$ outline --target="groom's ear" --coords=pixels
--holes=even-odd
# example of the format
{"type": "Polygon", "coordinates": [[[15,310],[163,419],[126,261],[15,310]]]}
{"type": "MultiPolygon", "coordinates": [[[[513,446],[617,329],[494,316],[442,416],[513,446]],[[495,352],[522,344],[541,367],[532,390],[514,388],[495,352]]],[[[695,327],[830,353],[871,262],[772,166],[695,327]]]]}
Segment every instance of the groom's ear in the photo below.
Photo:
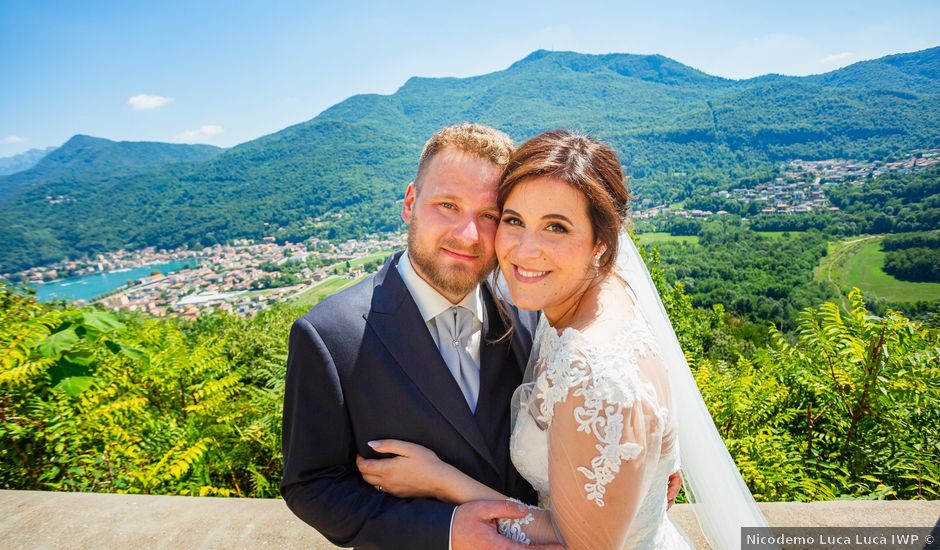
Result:
{"type": "Polygon", "coordinates": [[[406,224],[410,224],[413,214],[414,205],[417,195],[416,187],[414,182],[410,182],[407,188],[401,212],[401,217],[406,224]]]}

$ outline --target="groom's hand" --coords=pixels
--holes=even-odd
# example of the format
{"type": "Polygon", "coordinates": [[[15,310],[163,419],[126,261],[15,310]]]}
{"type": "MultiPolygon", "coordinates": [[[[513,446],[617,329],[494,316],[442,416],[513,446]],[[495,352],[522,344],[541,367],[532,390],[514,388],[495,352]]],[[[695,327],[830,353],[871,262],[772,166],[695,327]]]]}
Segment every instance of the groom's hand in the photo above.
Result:
{"type": "Polygon", "coordinates": [[[454,515],[451,533],[451,546],[453,550],[475,550],[481,548],[489,548],[499,550],[516,550],[526,548],[540,548],[563,549],[558,545],[544,546],[527,546],[509,540],[498,533],[496,526],[496,521],[501,518],[510,519],[521,519],[528,513],[528,509],[523,509],[518,505],[509,501],[474,501],[458,506],[454,515]]]}

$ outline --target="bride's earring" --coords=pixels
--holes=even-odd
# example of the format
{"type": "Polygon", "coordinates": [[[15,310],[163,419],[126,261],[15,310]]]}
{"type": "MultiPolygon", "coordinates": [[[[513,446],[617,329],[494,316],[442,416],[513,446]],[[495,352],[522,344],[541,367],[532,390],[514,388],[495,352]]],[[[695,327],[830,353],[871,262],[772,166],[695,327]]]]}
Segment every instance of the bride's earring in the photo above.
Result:
{"type": "Polygon", "coordinates": [[[594,256],[593,261],[593,265],[596,277],[598,275],[601,264],[601,259],[607,250],[606,244],[601,246],[594,256]]]}

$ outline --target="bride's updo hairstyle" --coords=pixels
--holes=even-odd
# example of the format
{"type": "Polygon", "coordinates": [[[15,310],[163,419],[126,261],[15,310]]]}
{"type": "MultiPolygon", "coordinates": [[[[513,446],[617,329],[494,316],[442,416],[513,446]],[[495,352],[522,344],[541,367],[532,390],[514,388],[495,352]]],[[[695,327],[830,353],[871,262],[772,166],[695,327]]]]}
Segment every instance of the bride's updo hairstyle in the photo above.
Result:
{"type": "Polygon", "coordinates": [[[497,206],[502,210],[509,195],[518,184],[531,178],[542,177],[556,178],[574,187],[586,197],[595,240],[607,246],[599,262],[599,272],[605,275],[609,273],[616,262],[619,234],[629,212],[629,194],[619,159],[612,148],[583,133],[560,129],[545,132],[526,141],[510,157],[509,162],[502,176],[497,192],[497,206]]]}

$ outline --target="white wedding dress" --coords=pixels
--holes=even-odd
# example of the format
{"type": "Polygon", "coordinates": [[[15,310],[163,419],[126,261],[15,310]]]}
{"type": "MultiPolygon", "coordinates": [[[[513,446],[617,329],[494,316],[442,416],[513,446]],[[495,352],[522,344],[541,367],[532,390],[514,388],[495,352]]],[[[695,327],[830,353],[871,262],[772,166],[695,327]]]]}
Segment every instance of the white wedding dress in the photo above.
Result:
{"type": "Polygon", "coordinates": [[[731,550],[741,548],[741,527],[768,527],[766,522],[722,440],[705,405],[656,288],[636,246],[624,229],[611,282],[620,282],[627,296],[605,296],[594,324],[583,331],[568,328],[559,333],[542,316],[534,338],[533,352],[523,382],[514,395],[510,447],[513,464],[538,492],[540,507],[530,507],[530,514],[520,520],[499,520],[499,531],[506,536],[520,542],[563,541],[568,547],[598,549],[684,549],[692,546],[666,517],[668,475],[682,466],[684,491],[709,546],[717,550],[731,550]]]}
{"type": "Polygon", "coordinates": [[[514,417],[510,445],[513,464],[538,492],[540,509],[521,521],[502,523],[504,534],[520,542],[565,533],[565,544],[582,548],[682,549],[691,547],[666,516],[668,476],[678,469],[678,443],[675,416],[671,407],[668,380],[653,337],[642,313],[635,308],[616,321],[620,325],[594,335],[569,328],[560,334],[542,317],[534,339],[533,357],[524,381],[514,395],[514,417]]]}

